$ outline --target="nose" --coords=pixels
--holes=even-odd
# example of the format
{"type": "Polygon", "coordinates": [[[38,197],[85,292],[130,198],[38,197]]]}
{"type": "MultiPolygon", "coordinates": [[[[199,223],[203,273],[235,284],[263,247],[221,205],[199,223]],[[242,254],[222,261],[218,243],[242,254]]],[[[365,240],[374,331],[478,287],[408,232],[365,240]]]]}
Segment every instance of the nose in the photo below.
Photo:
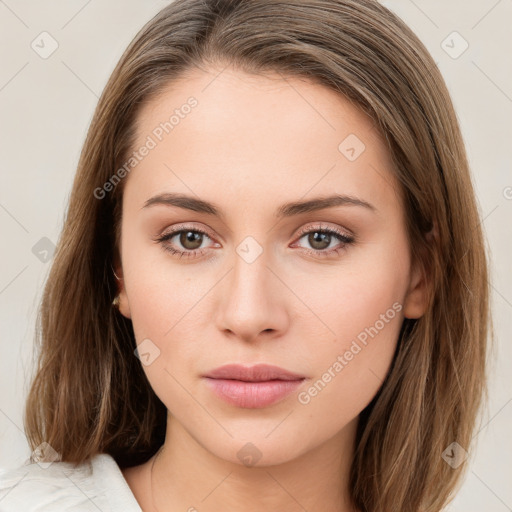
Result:
{"type": "Polygon", "coordinates": [[[237,253],[234,254],[233,267],[223,281],[223,285],[219,291],[221,297],[218,302],[218,311],[216,315],[217,327],[227,336],[247,342],[263,338],[277,337],[283,334],[287,329],[289,320],[286,304],[291,294],[276,275],[276,268],[270,268],[268,259],[264,251],[252,262],[247,261],[237,253]]]}

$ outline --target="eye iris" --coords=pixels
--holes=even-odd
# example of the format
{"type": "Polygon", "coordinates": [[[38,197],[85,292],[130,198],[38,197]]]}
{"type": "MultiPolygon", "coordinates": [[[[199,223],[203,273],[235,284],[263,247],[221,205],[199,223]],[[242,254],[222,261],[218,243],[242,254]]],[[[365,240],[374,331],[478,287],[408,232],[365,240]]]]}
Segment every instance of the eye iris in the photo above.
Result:
{"type": "Polygon", "coordinates": [[[308,242],[316,249],[320,250],[324,249],[330,245],[330,239],[331,235],[329,233],[313,232],[308,235],[308,242]]]}
{"type": "Polygon", "coordinates": [[[200,247],[202,242],[202,233],[191,231],[182,231],[180,234],[180,242],[182,246],[189,250],[194,250],[200,247]],[[192,246],[188,245],[191,242],[192,246]]]}

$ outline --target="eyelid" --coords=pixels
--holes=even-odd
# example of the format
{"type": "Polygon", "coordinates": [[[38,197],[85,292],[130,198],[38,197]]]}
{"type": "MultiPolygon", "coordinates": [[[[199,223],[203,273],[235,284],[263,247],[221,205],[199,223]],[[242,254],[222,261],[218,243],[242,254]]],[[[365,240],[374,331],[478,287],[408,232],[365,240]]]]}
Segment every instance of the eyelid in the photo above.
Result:
{"type": "MultiPolygon", "coordinates": [[[[336,225],[332,226],[324,222],[303,226],[295,236],[295,240],[292,244],[296,244],[302,237],[315,231],[322,232],[326,232],[338,237],[342,246],[341,248],[334,248],[327,250],[319,250],[302,248],[307,254],[313,254],[318,257],[327,257],[333,253],[336,254],[347,245],[352,244],[356,241],[355,235],[349,230],[345,230],[336,225]]],[[[158,235],[154,241],[163,244],[165,240],[170,240],[183,231],[193,231],[205,235],[216,244],[216,237],[211,234],[210,230],[194,226],[187,223],[181,223],[173,225],[171,229],[162,231],[162,234],[158,235]]],[[[177,253],[191,257],[195,257],[196,253],[203,253],[207,248],[192,250],[179,250],[167,248],[167,250],[175,254],[177,253]]]]}
{"type": "MultiPolygon", "coordinates": [[[[310,231],[315,229],[320,230],[331,230],[336,232],[341,235],[352,238],[355,238],[354,233],[345,228],[341,228],[336,225],[330,225],[324,221],[302,226],[295,236],[299,237],[310,232],[310,231]]],[[[219,238],[222,239],[222,236],[213,235],[213,231],[208,226],[207,228],[197,227],[187,223],[179,223],[171,227],[173,228],[168,231],[164,230],[158,237],[162,237],[172,233],[175,234],[183,230],[197,231],[207,235],[211,239],[219,238]]]]}
{"type": "Polygon", "coordinates": [[[192,231],[201,233],[207,235],[212,241],[216,238],[213,234],[213,231],[208,228],[199,227],[186,223],[180,223],[174,225],[170,228],[163,231],[158,237],[159,238],[165,237],[169,235],[175,235],[182,231],[192,231]]]}
{"type": "Polygon", "coordinates": [[[296,236],[301,237],[304,235],[316,230],[319,231],[331,231],[335,232],[341,236],[352,239],[355,239],[355,234],[349,230],[345,228],[341,228],[336,225],[330,225],[325,222],[312,223],[314,224],[307,225],[301,228],[296,236]]]}

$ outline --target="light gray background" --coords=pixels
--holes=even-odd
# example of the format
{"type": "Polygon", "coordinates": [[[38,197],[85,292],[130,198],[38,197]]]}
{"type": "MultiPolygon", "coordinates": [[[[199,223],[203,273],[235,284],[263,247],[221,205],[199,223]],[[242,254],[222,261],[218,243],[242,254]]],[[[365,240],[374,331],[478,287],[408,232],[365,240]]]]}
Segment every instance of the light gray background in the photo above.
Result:
{"type": "MultiPolygon", "coordinates": [[[[22,423],[22,405],[28,389],[29,365],[37,306],[49,268],[40,247],[38,257],[31,249],[45,237],[56,243],[61,228],[79,155],[98,97],[122,52],[145,22],[168,2],[155,0],[57,0],[42,2],[23,0],[0,0],[0,221],[2,240],[0,275],[0,384],[0,466],[12,467],[22,464],[29,454],[22,423]],[[58,49],[45,60],[30,45],[45,30],[58,42],[58,49]]],[[[384,4],[403,18],[425,44],[438,64],[452,95],[466,142],[487,239],[492,252],[493,310],[497,342],[497,354],[492,368],[491,396],[477,441],[477,448],[471,452],[468,475],[458,495],[448,509],[454,512],[503,512],[512,510],[512,388],[511,384],[512,278],[510,270],[512,201],[511,139],[512,88],[511,41],[512,0],[385,0],[384,4]],[[452,31],[457,31],[470,46],[456,58],[465,43],[452,31]]]]}

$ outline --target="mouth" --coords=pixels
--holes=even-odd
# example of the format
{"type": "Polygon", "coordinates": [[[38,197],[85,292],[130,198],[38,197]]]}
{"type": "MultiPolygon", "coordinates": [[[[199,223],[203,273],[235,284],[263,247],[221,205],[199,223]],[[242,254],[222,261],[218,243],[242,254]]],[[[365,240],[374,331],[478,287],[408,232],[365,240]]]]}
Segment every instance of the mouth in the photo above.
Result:
{"type": "Polygon", "coordinates": [[[265,364],[259,364],[251,366],[245,366],[238,364],[230,364],[219,367],[203,376],[208,378],[234,380],[249,382],[262,382],[275,380],[288,381],[300,380],[305,378],[305,376],[297,374],[276,366],[265,364]]]}
{"type": "Polygon", "coordinates": [[[282,400],[300,387],[305,380],[305,376],[297,374],[276,366],[261,364],[249,367],[236,364],[231,364],[220,367],[202,376],[210,389],[218,397],[230,404],[242,408],[261,408],[269,406],[282,400]]]}

